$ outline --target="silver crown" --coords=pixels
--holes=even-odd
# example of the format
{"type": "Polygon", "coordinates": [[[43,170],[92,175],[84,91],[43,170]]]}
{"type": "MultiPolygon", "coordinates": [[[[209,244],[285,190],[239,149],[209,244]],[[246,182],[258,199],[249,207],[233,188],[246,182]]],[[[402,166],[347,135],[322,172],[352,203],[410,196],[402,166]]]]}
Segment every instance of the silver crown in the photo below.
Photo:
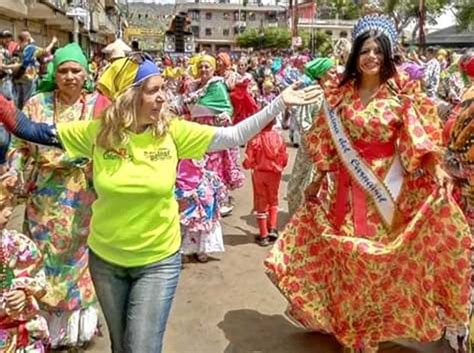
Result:
{"type": "Polygon", "coordinates": [[[392,51],[395,47],[397,42],[397,33],[394,22],[388,16],[376,14],[372,14],[363,17],[358,20],[354,26],[352,32],[352,39],[354,40],[361,35],[369,31],[374,31],[382,33],[390,40],[392,51]]]}

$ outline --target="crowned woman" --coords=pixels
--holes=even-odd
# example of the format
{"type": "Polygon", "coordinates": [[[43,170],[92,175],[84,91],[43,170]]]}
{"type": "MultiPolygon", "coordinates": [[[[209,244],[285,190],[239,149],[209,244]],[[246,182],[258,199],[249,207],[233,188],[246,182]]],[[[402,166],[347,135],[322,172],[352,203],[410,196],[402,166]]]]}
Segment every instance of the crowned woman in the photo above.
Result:
{"type": "Polygon", "coordinates": [[[419,89],[419,85],[396,71],[393,54],[397,39],[396,27],[389,18],[378,14],[370,14],[358,20],[353,29],[353,45],[343,75],[332,69],[318,73],[326,100],[306,137],[308,153],[316,169],[316,178],[307,189],[307,200],[296,212],[264,263],[271,279],[289,301],[288,314],[304,327],[334,335],[349,350],[359,352],[376,352],[380,342],[407,339],[433,341],[440,339],[446,330],[456,333],[457,340],[450,342],[455,350],[462,352],[467,338],[470,306],[470,261],[471,235],[464,216],[446,186],[445,174],[441,170],[441,125],[432,102],[419,89]]]}

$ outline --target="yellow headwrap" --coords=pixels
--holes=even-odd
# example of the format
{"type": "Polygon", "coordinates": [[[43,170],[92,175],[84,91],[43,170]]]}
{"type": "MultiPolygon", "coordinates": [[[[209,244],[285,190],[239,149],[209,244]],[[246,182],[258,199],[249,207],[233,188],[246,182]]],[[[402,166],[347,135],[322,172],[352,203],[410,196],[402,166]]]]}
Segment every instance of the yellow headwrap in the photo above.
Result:
{"type": "Polygon", "coordinates": [[[198,63],[199,63],[201,59],[201,55],[199,54],[198,54],[191,57],[188,62],[188,71],[191,76],[195,79],[199,78],[198,77],[198,63]]]}
{"type": "Polygon", "coordinates": [[[448,52],[444,49],[439,49],[437,52],[437,56],[447,57],[448,56],[448,52]]]}
{"type": "Polygon", "coordinates": [[[165,78],[169,78],[175,80],[179,79],[183,74],[184,73],[184,69],[181,67],[171,67],[169,66],[165,68],[162,75],[165,78]]]}
{"type": "Polygon", "coordinates": [[[139,65],[132,60],[126,58],[122,58],[115,61],[108,66],[99,78],[97,85],[97,89],[103,94],[113,100],[114,100],[129,87],[133,84],[139,65]]]}
{"type": "Polygon", "coordinates": [[[204,55],[200,58],[199,63],[199,64],[204,61],[210,64],[215,71],[216,67],[216,60],[213,56],[209,55],[204,55]]]}
{"type": "Polygon", "coordinates": [[[270,80],[265,80],[263,83],[263,88],[272,88],[274,86],[272,81],[270,80]]]}

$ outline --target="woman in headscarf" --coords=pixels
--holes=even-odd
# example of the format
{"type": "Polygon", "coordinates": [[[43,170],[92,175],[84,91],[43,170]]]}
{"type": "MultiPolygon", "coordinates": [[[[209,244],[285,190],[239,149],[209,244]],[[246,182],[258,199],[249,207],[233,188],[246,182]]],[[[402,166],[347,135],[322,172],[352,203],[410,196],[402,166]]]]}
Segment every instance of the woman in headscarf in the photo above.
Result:
{"type": "Polygon", "coordinates": [[[334,69],[319,75],[326,98],[306,137],[308,153],[317,171],[316,177],[306,190],[307,200],[296,212],[275,245],[265,264],[270,277],[289,301],[288,314],[304,327],[334,335],[351,352],[377,353],[379,343],[401,339],[421,341],[438,341],[448,329],[456,332],[456,340],[450,343],[457,353],[465,352],[463,344],[467,341],[470,306],[470,251],[472,240],[465,218],[451,194],[446,175],[441,168],[441,124],[432,101],[419,88],[418,84],[397,71],[393,57],[397,36],[395,25],[389,17],[373,14],[358,19],[352,31],[353,45],[343,74],[339,76],[334,69]]]}
{"type": "Polygon", "coordinates": [[[232,70],[232,61],[228,53],[224,52],[220,52],[216,58],[216,69],[215,74],[223,78],[226,85],[229,91],[233,89],[235,84],[236,72],[232,70]]]}
{"type": "MultiPolygon", "coordinates": [[[[183,242],[182,251],[184,255],[195,255],[198,261],[205,262],[209,253],[220,252],[224,251],[223,235],[219,220],[219,214],[232,212],[229,191],[241,186],[244,178],[238,167],[238,150],[234,148],[228,150],[206,154],[204,160],[194,162],[192,166],[187,162],[181,162],[178,168],[178,183],[177,194],[180,200],[183,242]],[[194,184],[193,179],[196,174],[203,175],[208,182],[202,181],[198,184],[194,184]],[[207,212],[199,212],[201,221],[198,220],[198,212],[202,209],[207,209],[207,212]],[[194,193],[201,195],[201,197],[188,197],[194,193]]],[[[222,77],[214,75],[218,65],[214,57],[206,55],[200,57],[197,63],[198,73],[198,79],[188,84],[188,92],[183,96],[184,104],[179,108],[183,113],[187,112],[191,120],[202,124],[216,126],[226,126],[231,125],[232,106],[230,102],[228,92],[222,77]]]]}
{"type": "MultiPolygon", "coordinates": [[[[188,113],[192,121],[202,124],[216,126],[227,126],[232,125],[231,119],[233,110],[228,91],[222,77],[214,75],[217,67],[216,59],[212,56],[208,55],[204,55],[199,58],[197,66],[198,70],[198,79],[192,82],[188,86],[188,92],[182,96],[182,103],[177,108],[178,112],[182,113],[188,113]]],[[[239,166],[238,148],[232,148],[227,150],[206,154],[207,160],[205,166],[207,170],[215,172],[229,191],[233,190],[242,186],[244,178],[239,166]]],[[[227,201],[221,209],[221,215],[229,215],[232,211],[232,205],[227,201]]]]}
{"type": "MultiPolygon", "coordinates": [[[[89,274],[87,240],[91,215],[91,206],[96,197],[92,186],[91,173],[91,165],[87,159],[70,159],[62,150],[40,146],[14,138],[9,155],[9,162],[23,184],[21,188],[26,198],[26,208],[24,216],[24,229],[42,252],[49,292],[42,298],[41,306],[49,326],[53,348],[82,346],[90,341],[96,332],[98,315],[94,288],[89,274]]],[[[38,86],[38,93],[27,102],[23,110],[33,121],[53,124],[60,122],[92,120],[108,104],[108,100],[96,93],[91,93],[92,86],[88,79],[87,60],[78,44],[70,44],[58,50],[48,68],[48,73],[38,86]]]]}

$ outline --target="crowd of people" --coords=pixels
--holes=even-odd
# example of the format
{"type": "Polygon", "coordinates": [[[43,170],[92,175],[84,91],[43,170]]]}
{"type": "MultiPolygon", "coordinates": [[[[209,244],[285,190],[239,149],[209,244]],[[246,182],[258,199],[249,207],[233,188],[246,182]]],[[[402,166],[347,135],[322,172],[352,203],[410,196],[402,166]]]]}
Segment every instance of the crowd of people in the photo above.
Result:
{"type": "Polygon", "coordinates": [[[44,352],[50,349],[85,349],[98,332],[98,303],[104,313],[114,353],[159,353],[183,261],[207,262],[209,254],[224,252],[224,235],[220,220],[233,212],[235,193],[247,182],[253,183],[253,210],[258,228],[254,242],[263,247],[273,245],[264,264],[265,271],[289,302],[287,314],[305,328],[334,335],[347,350],[368,353],[377,352],[379,342],[407,339],[432,342],[444,336],[456,352],[467,352],[472,303],[472,234],[474,222],[474,90],[474,53],[468,49],[452,50],[433,48],[420,49],[400,46],[392,20],[374,12],[363,17],[354,25],[352,42],[344,37],[334,43],[331,57],[312,57],[307,51],[261,51],[231,55],[225,52],[154,58],[120,41],[106,48],[104,58],[88,60],[76,42],[56,48],[56,38],[45,48],[38,47],[28,31],[21,32],[16,43],[9,31],[0,32],[0,120],[3,125],[0,154],[2,164],[0,190],[0,352],[44,352]],[[278,229],[279,190],[282,174],[288,163],[288,148],[298,148],[288,187],[288,207],[291,218],[284,229],[278,229]],[[6,228],[13,205],[24,203],[23,234],[6,228]],[[251,169],[251,181],[245,180],[243,169],[251,169]]]}

